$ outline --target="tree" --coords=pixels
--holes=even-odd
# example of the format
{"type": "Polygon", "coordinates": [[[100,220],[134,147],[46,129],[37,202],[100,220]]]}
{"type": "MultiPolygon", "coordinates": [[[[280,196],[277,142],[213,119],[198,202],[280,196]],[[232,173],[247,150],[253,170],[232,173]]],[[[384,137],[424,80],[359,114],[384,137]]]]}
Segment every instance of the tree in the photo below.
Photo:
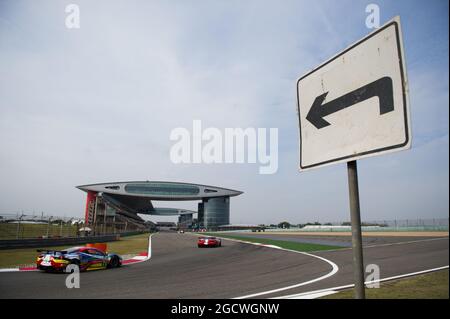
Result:
{"type": "Polygon", "coordinates": [[[278,224],[278,228],[289,229],[291,225],[289,222],[285,221],[282,222],[278,224]]]}
{"type": "Polygon", "coordinates": [[[340,225],[345,226],[351,226],[351,222],[344,222],[340,225]]]}

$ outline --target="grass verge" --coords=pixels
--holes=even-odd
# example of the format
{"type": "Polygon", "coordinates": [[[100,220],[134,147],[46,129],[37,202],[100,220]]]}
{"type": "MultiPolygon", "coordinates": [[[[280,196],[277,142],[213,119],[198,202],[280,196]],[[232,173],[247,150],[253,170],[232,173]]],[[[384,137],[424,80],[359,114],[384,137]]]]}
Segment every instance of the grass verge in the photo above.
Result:
{"type": "MultiPolygon", "coordinates": [[[[148,246],[148,238],[149,234],[139,234],[141,235],[130,236],[121,238],[119,241],[107,242],[108,251],[116,253],[120,255],[123,254],[137,254],[147,250],[148,246]]],[[[34,264],[37,254],[36,250],[39,248],[25,248],[21,249],[14,249],[0,250],[0,268],[7,268],[25,265],[34,264]]],[[[66,245],[64,246],[39,247],[43,249],[64,249],[69,247],[66,245]]],[[[72,246],[83,246],[82,244],[72,246]]]]}
{"type": "MultiPolygon", "coordinates": [[[[366,289],[366,298],[369,299],[449,299],[449,270],[447,269],[426,274],[399,280],[382,283],[379,288],[366,289]]],[[[352,299],[354,296],[354,290],[350,289],[332,295],[326,296],[320,299],[352,299]]]]}
{"type": "Polygon", "coordinates": [[[341,249],[346,247],[326,245],[306,243],[302,243],[289,241],[276,240],[264,238],[255,238],[225,234],[221,233],[205,233],[205,234],[218,237],[234,239],[250,242],[257,243],[261,243],[261,244],[278,246],[282,248],[298,251],[305,252],[328,250],[341,249]]]}

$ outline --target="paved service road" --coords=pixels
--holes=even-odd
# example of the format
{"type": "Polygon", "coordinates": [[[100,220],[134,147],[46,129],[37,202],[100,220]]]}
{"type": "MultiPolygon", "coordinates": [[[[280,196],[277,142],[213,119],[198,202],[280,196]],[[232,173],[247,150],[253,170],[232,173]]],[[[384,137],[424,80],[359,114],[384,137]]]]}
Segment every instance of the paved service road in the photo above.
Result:
{"type": "MultiPolygon", "coordinates": [[[[233,298],[284,287],[308,281],[328,274],[332,269],[328,263],[310,256],[263,247],[224,240],[222,248],[200,249],[196,247],[196,237],[187,234],[159,233],[152,237],[152,257],[149,261],[116,269],[81,273],[81,289],[68,289],[65,285],[66,274],[51,274],[36,272],[0,273],[0,298],[233,298]]],[[[448,238],[365,248],[365,262],[380,264],[382,277],[395,275],[448,265],[448,249],[449,243],[448,238]]],[[[352,283],[351,249],[315,253],[336,263],[340,270],[333,276],[315,283],[269,295],[260,295],[261,298],[280,296],[352,283]]]]}

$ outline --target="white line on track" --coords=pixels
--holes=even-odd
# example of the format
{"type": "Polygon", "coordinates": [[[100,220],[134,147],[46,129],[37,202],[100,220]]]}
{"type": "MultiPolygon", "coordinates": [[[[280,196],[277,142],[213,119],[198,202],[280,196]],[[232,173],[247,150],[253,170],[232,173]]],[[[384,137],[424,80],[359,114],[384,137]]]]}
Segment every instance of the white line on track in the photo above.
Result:
{"type": "Polygon", "coordinates": [[[416,243],[433,241],[442,240],[449,240],[449,237],[439,237],[441,238],[436,238],[417,240],[412,241],[398,242],[392,243],[369,245],[362,248],[371,248],[387,246],[400,245],[405,244],[409,244],[416,243]]]}
{"type": "Polygon", "coordinates": [[[5,269],[0,269],[0,272],[16,272],[20,271],[19,268],[3,268],[5,269]]]}
{"type": "Polygon", "coordinates": [[[283,291],[299,287],[320,281],[330,277],[334,275],[338,272],[339,268],[335,263],[325,258],[304,252],[287,249],[272,245],[266,245],[258,243],[250,242],[239,240],[222,237],[225,240],[233,241],[248,244],[276,249],[294,253],[300,254],[319,259],[329,264],[333,268],[330,272],[320,277],[307,281],[285,287],[280,288],[256,293],[238,297],[232,299],[243,299],[255,297],[283,291]]]}
{"type": "MultiPolygon", "coordinates": [[[[148,242],[147,255],[145,256],[136,256],[130,259],[135,260],[137,261],[132,263],[133,264],[140,262],[143,262],[149,260],[151,257],[151,239],[154,234],[157,234],[155,233],[151,233],[148,238],[148,242]]],[[[130,265],[129,263],[128,265],[130,265]]]]}
{"type": "MultiPolygon", "coordinates": [[[[373,248],[389,246],[398,245],[409,244],[425,242],[441,240],[449,240],[449,237],[441,237],[437,238],[425,239],[419,240],[409,241],[390,243],[382,244],[378,244],[363,246],[363,249],[369,248],[373,248]]],[[[330,252],[341,251],[350,250],[353,248],[349,247],[344,248],[335,249],[327,250],[323,250],[320,252],[330,252]]]]}
{"type": "MultiPolygon", "coordinates": [[[[306,294],[292,295],[290,297],[284,298],[282,299],[315,299],[330,295],[338,293],[340,291],[328,290],[330,291],[319,292],[306,294]]],[[[278,299],[276,298],[271,298],[274,299],[278,299]]]]}
{"type": "MultiPolygon", "coordinates": [[[[270,298],[273,299],[311,299],[320,297],[339,292],[337,291],[355,287],[353,283],[346,285],[335,287],[318,290],[296,294],[289,295],[278,297],[270,298]]],[[[388,281],[398,279],[409,277],[422,274],[433,272],[449,268],[449,264],[445,266],[439,267],[425,270],[416,272],[399,275],[366,282],[365,281],[365,285],[373,284],[375,283],[388,281]]]]}

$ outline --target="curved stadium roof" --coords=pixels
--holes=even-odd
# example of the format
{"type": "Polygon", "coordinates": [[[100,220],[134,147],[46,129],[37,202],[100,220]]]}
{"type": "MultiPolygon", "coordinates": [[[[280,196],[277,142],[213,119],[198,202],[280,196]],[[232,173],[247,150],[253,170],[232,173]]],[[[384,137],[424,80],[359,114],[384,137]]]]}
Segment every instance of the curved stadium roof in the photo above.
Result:
{"type": "Polygon", "coordinates": [[[153,200],[177,201],[178,200],[200,200],[206,198],[230,196],[237,196],[243,193],[240,191],[212,186],[196,184],[175,182],[151,181],[131,181],[127,182],[103,183],[77,186],[78,189],[85,191],[90,191],[113,195],[116,195],[130,197],[138,197],[153,200]]]}

